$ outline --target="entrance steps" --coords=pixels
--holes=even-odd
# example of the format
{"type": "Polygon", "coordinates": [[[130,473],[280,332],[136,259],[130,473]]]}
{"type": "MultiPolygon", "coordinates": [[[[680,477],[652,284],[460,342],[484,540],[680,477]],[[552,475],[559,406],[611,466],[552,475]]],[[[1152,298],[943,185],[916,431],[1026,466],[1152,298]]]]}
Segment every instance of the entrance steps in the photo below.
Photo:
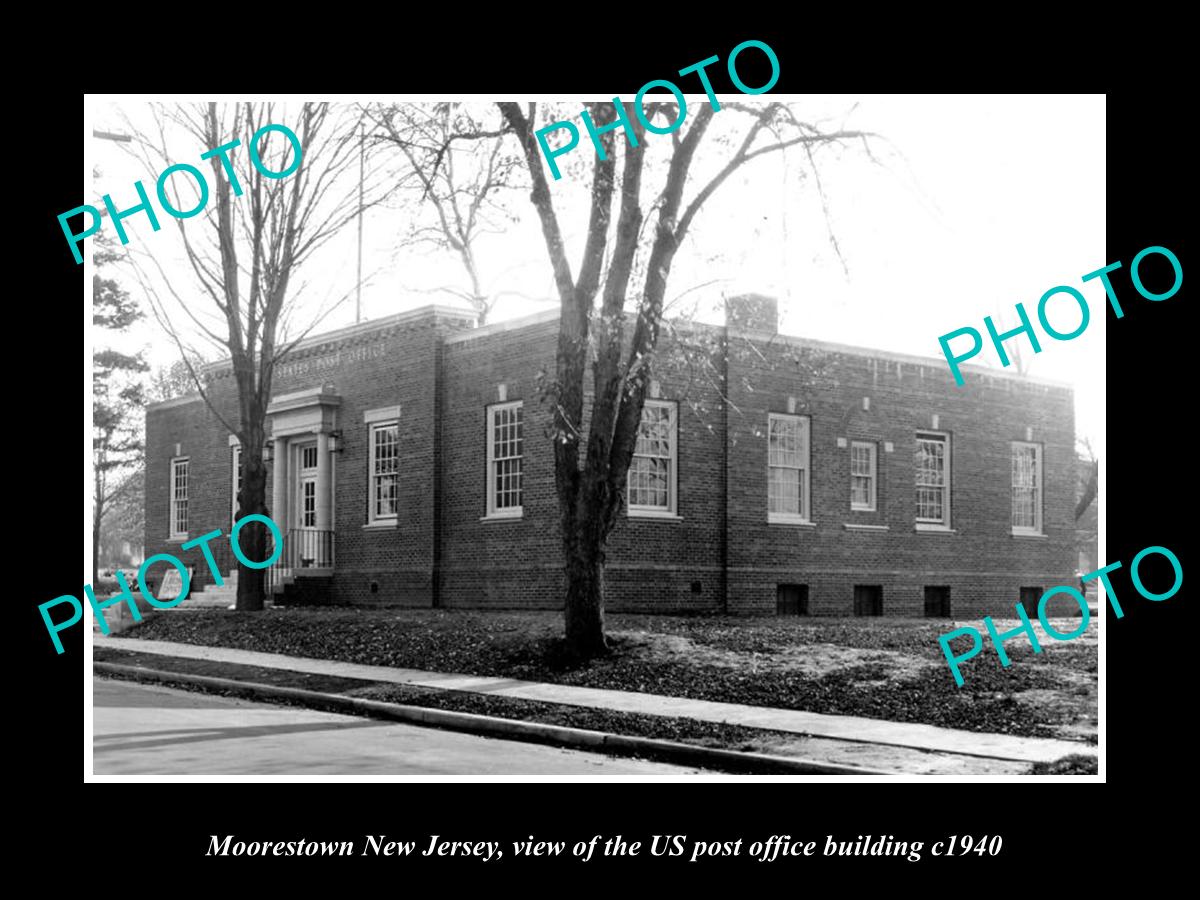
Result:
{"type": "Polygon", "coordinates": [[[212,583],[205,585],[200,591],[191,593],[188,598],[179,606],[194,609],[231,609],[235,607],[236,603],[238,580],[238,570],[234,569],[232,573],[223,576],[223,585],[219,587],[212,583]]]}
{"type": "MultiPolygon", "coordinates": [[[[239,571],[235,568],[232,572],[223,576],[224,583],[219,587],[211,583],[204,586],[200,591],[190,594],[188,598],[176,608],[201,609],[235,609],[236,605],[239,571]]],[[[263,605],[268,608],[273,605],[271,592],[268,591],[263,605]]]]}

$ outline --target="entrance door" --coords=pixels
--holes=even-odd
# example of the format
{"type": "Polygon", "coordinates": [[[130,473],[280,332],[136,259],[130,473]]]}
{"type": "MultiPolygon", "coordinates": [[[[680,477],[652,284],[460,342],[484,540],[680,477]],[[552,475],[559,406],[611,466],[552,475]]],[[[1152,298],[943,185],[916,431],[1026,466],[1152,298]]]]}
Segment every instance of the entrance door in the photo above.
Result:
{"type": "Polygon", "coordinates": [[[297,512],[296,521],[297,531],[295,537],[297,542],[296,564],[304,569],[318,565],[319,548],[316,528],[317,522],[317,447],[315,443],[302,444],[297,447],[297,491],[295,508],[297,512]]]}

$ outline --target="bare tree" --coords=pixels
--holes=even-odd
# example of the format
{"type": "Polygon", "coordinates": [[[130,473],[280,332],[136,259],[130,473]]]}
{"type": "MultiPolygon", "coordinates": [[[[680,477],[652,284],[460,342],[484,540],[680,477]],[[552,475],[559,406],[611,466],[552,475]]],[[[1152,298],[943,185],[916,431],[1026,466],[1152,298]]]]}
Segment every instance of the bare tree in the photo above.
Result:
{"type": "MultiPolygon", "coordinates": [[[[1032,359],[1024,355],[1022,341],[1011,341],[1005,349],[1016,372],[1022,376],[1028,375],[1032,359]]],[[[1001,313],[994,317],[998,322],[1001,333],[1009,333],[1015,327],[1008,313],[1001,313]]]]}
{"type": "Polygon", "coordinates": [[[100,537],[100,555],[110,564],[124,564],[140,562],[139,558],[144,536],[144,464],[128,473],[116,489],[100,537]],[[129,546],[129,556],[125,557],[124,544],[129,546]]]}
{"type": "Polygon", "coordinates": [[[424,203],[432,216],[408,215],[409,231],[401,236],[401,245],[409,247],[428,245],[452,252],[461,265],[468,287],[447,284],[437,288],[467,301],[476,311],[479,324],[485,324],[497,298],[508,292],[490,290],[476,253],[482,235],[498,233],[517,220],[501,200],[521,175],[522,158],[506,138],[507,129],[503,121],[484,121],[488,112],[498,119],[494,106],[475,112],[467,105],[442,103],[431,106],[424,104],[376,104],[363,109],[370,124],[372,140],[399,150],[413,178],[406,180],[417,196],[403,198],[408,211],[419,210],[424,203]]]}
{"type": "Polygon", "coordinates": [[[191,372],[200,370],[207,362],[202,356],[195,356],[187,359],[179,359],[166,366],[155,367],[149,374],[148,397],[149,402],[159,402],[173,399],[187,395],[196,388],[191,372]]]}
{"type": "MultiPolygon", "coordinates": [[[[717,140],[706,140],[714,114],[711,104],[702,107],[688,125],[653,141],[671,144],[665,174],[647,221],[641,200],[647,136],[630,103],[623,106],[633,134],[622,146],[619,186],[614,131],[602,131],[618,117],[612,103],[587,104],[604,149],[592,166],[590,207],[582,259],[577,276],[572,270],[536,140],[538,105],[500,104],[501,112],[522,146],[532,185],[531,199],[539,217],[561,305],[555,376],[549,390],[553,399],[555,468],[567,584],[565,627],[568,647],[577,657],[588,658],[608,651],[604,630],[604,572],[607,541],[620,510],[662,324],[665,293],[673,261],[699,212],[728,177],[756,158],[798,146],[812,163],[814,150],[822,145],[867,138],[867,133],[847,130],[825,131],[797,119],[787,106],[771,102],[756,108],[726,103],[724,115],[744,117],[745,128],[726,152],[717,140]],[[702,146],[729,153],[716,174],[685,198],[695,159],[702,146]],[[590,344],[594,345],[594,402],[584,438],[584,380],[590,344]],[[640,251],[646,260],[638,269],[640,286],[630,286],[640,251]],[[626,306],[633,299],[633,322],[629,322],[626,306]],[[609,237],[616,203],[615,231],[609,237]]],[[[670,125],[680,114],[674,104],[647,104],[646,117],[663,116],[670,125]]]]}
{"type": "MultiPolygon", "coordinates": [[[[131,146],[151,173],[188,156],[170,151],[170,135],[182,133],[208,151],[240,139],[240,147],[210,157],[213,198],[196,218],[174,218],[196,290],[182,290],[152,254],[147,254],[154,271],[136,265],[157,319],[176,344],[193,383],[214,414],[242,442],[242,487],[238,494],[238,517],[269,513],[266,502],[265,429],[275,367],[297,343],[348,296],[349,292],[310,316],[312,322],[297,335],[291,319],[298,309],[298,274],[307,261],[365,207],[381,201],[385,191],[373,189],[361,200],[358,111],[325,103],[304,103],[294,108],[272,103],[207,104],[153,107],[155,129],[148,132],[127,121],[135,140],[131,146]],[[187,339],[187,330],[201,334],[230,357],[239,400],[237,422],[228,422],[213,401],[193,362],[196,352],[187,339]],[[255,136],[267,125],[286,125],[299,140],[299,146],[267,131],[252,148],[255,136]],[[159,287],[174,299],[189,321],[188,330],[173,322],[159,287]],[[256,148],[262,165],[252,165],[251,150],[256,148]]],[[[263,606],[263,570],[240,565],[237,610],[260,610],[263,606]]],[[[266,529],[257,521],[245,527],[238,540],[249,559],[267,559],[266,529]]],[[[190,209],[170,182],[176,209],[190,209]]],[[[365,177],[374,184],[376,169],[365,177]]]]}

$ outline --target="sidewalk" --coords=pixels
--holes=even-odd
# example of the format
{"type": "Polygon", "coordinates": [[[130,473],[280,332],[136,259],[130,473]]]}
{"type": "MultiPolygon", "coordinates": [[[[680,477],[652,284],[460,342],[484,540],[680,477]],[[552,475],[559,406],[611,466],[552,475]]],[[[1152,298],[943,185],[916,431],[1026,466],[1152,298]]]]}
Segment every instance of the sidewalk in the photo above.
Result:
{"type": "Polygon", "coordinates": [[[491,677],[450,674],[357,664],[170,642],[106,637],[94,634],[94,647],[289,670],[307,673],[484,694],[642,714],[680,717],[836,739],[1023,762],[1050,762],[1071,754],[1096,754],[1096,746],[1078,742],[956,730],[927,725],[718,702],[491,677]]]}

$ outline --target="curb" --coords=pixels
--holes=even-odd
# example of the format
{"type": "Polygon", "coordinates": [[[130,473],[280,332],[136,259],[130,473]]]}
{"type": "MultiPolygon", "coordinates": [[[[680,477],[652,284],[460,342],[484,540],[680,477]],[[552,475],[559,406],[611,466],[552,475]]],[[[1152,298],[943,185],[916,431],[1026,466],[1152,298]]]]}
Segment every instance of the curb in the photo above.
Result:
{"type": "Polygon", "coordinates": [[[711,768],[746,774],[816,774],[885,776],[898,774],[881,770],[795,758],[710,748],[659,739],[619,735],[584,729],[356,698],[343,695],[222,678],[150,669],[94,660],[94,673],[118,675],[149,683],[181,683],[231,691],[248,698],[264,697],[297,701],[309,708],[344,712],[514,740],[602,752],[619,756],[638,756],[665,762],[711,768]]]}

